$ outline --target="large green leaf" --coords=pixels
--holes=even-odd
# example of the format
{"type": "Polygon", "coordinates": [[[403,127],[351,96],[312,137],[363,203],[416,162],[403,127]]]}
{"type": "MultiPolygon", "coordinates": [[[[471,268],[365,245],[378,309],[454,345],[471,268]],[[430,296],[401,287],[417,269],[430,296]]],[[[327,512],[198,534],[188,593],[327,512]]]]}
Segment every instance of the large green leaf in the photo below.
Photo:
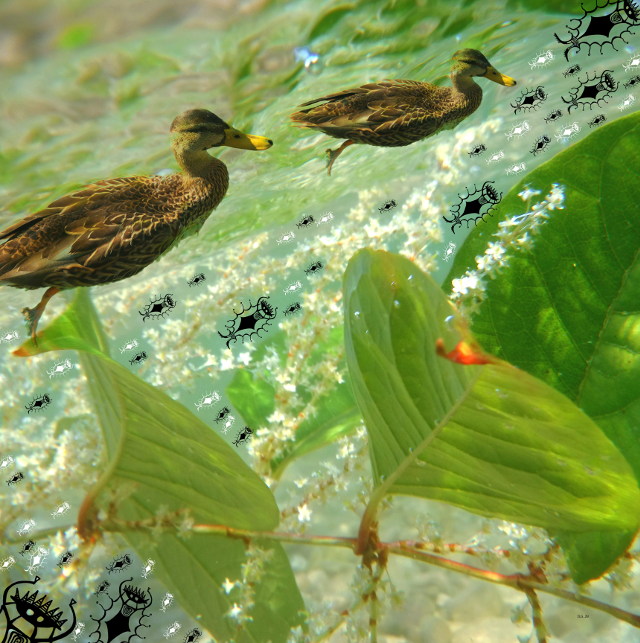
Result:
{"type": "MultiPolygon", "coordinates": [[[[505,197],[492,219],[472,230],[458,254],[445,284],[475,265],[474,257],[481,253],[503,218],[522,212],[523,203],[516,194],[527,184],[544,191],[555,181],[566,188],[565,210],[555,210],[537,235],[533,249],[512,257],[507,271],[487,283],[486,298],[472,321],[473,332],[486,349],[552,385],[570,398],[603,429],[624,455],[640,481],[640,313],[637,308],[640,293],[640,114],[636,113],[605,126],[533,171],[505,197]]],[[[622,553],[633,538],[633,532],[617,535],[612,543],[604,533],[593,533],[591,539],[582,538],[581,545],[567,548],[574,579],[592,578],[594,566],[605,551],[622,553]]],[[[569,536],[558,531],[556,535],[568,544],[569,536]]]]}
{"type": "Polygon", "coordinates": [[[507,195],[493,218],[471,232],[445,283],[475,265],[474,256],[482,253],[489,236],[507,214],[520,214],[523,205],[517,194],[526,183],[545,191],[554,181],[566,187],[565,210],[556,210],[536,235],[534,249],[513,255],[507,271],[487,283],[486,298],[473,320],[472,331],[486,349],[551,384],[578,404],[598,424],[627,457],[640,481],[640,312],[637,305],[640,297],[640,112],[610,123],[532,172],[507,195]]]}
{"type": "MultiPolygon", "coordinates": [[[[105,354],[106,342],[85,289],[79,289],[74,302],[43,334],[39,351],[77,348],[107,447],[106,469],[96,486],[86,497],[79,514],[79,530],[86,533],[100,528],[96,516],[99,509],[107,510],[114,493],[123,494],[117,505],[117,519],[124,521],[149,520],[163,512],[186,510],[196,523],[223,524],[230,527],[263,530],[273,529],[279,523],[279,512],[271,492],[230,446],[184,407],[137,377],[105,354]]],[[[151,558],[156,561],[155,571],[187,611],[217,637],[247,642],[286,641],[289,629],[301,623],[302,600],[286,556],[279,544],[261,544],[271,550],[271,558],[265,566],[265,574],[255,586],[255,605],[250,614],[253,618],[241,631],[226,614],[239,597],[223,592],[222,582],[241,578],[241,565],[246,561],[244,541],[216,535],[198,534],[184,540],[168,529],[152,537],[149,532],[129,528],[122,526],[122,534],[143,559],[151,558]]],[[[36,352],[30,340],[16,353],[24,355],[36,352]]]]}
{"type": "Polygon", "coordinates": [[[442,500],[483,515],[574,533],[597,531],[636,531],[640,514],[640,490],[627,461],[597,425],[566,397],[539,380],[505,362],[463,366],[437,356],[435,343],[440,337],[449,349],[462,339],[470,343],[447,319],[456,313],[437,284],[406,258],[381,251],[362,250],[351,258],[344,278],[345,328],[347,360],[356,396],[367,426],[378,498],[388,492],[442,500]]]}

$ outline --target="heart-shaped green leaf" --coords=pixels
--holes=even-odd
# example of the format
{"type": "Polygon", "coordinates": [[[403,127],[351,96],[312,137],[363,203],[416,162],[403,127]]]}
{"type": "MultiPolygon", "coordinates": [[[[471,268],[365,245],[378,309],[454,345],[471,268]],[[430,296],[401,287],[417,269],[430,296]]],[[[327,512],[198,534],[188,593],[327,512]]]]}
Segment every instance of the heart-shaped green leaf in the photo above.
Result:
{"type": "MultiPolygon", "coordinates": [[[[523,201],[516,195],[527,185],[545,191],[554,182],[565,186],[565,209],[552,211],[549,220],[538,230],[532,250],[513,254],[508,268],[494,280],[487,280],[486,297],[472,321],[472,331],[486,349],[557,388],[589,415],[620,449],[640,481],[640,315],[638,308],[640,291],[640,112],[619,119],[595,132],[530,173],[504,198],[491,219],[473,229],[458,253],[445,285],[475,266],[475,256],[481,254],[501,220],[523,212],[523,201]]],[[[634,536],[628,531],[609,544],[599,532],[568,549],[574,579],[580,582],[592,577],[595,567],[607,568],[612,557],[622,553],[634,536]]]]}
{"type": "Polygon", "coordinates": [[[374,497],[395,493],[442,500],[483,515],[570,532],[637,530],[640,511],[640,491],[627,461],[593,421],[567,398],[539,380],[499,359],[484,365],[460,365],[436,355],[436,340],[451,348],[461,340],[473,345],[471,336],[462,336],[447,319],[456,313],[437,284],[406,258],[381,251],[361,250],[350,260],[344,279],[345,325],[347,360],[357,400],[365,419],[371,442],[371,455],[377,488],[374,497]]]}
{"type": "MultiPolygon", "coordinates": [[[[154,570],[180,602],[181,606],[217,637],[247,642],[286,641],[290,628],[302,623],[299,613],[303,603],[287,558],[279,544],[261,544],[271,552],[263,575],[255,585],[255,605],[249,613],[253,619],[238,629],[236,622],[226,615],[238,598],[236,589],[228,595],[221,588],[225,579],[236,580],[242,578],[241,565],[246,562],[244,541],[217,535],[197,534],[185,539],[178,538],[175,530],[163,530],[157,535],[135,528],[134,522],[186,510],[195,523],[259,530],[273,529],[279,523],[279,512],[272,493],[230,446],[188,410],[136,376],[102,352],[105,342],[95,311],[84,289],[78,289],[74,302],[39,338],[40,350],[78,349],[80,360],[107,446],[107,460],[102,477],[85,499],[79,515],[79,531],[86,534],[100,527],[96,517],[98,509],[107,511],[114,494],[120,494],[115,518],[122,522],[122,534],[143,560],[150,558],[157,562],[154,570]]],[[[35,353],[30,339],[17,353],[22,355],[35,353]]]]}

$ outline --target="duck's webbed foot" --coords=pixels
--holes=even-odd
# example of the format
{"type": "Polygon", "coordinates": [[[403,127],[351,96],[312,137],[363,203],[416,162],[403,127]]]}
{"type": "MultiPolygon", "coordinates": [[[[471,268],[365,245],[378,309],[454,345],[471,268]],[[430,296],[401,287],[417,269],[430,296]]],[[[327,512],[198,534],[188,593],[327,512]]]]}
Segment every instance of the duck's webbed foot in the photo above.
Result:
{"type": "Polygon", "coordinates": [[[328,156],[328,160],[327,167],[328,175],[332,175],[331,174],[332,165],[344,149],[350,145],[355,143],[355,141],[349,139],[344,142],[339,148],[335,150],[327,149],[326,152],[328,156]]]}
{"type": "Polygon", "coordinates": [[[56,294],[60,292],[60,288],[54,287],[50,287],[45,292],[39,304],[33,308],[29,308],[25,307],[22,311],[23,315],[24,315],[31,338],[36,346],[37,346],[36,334],[38,322],[44,311],[49,300],[56,294]]]}

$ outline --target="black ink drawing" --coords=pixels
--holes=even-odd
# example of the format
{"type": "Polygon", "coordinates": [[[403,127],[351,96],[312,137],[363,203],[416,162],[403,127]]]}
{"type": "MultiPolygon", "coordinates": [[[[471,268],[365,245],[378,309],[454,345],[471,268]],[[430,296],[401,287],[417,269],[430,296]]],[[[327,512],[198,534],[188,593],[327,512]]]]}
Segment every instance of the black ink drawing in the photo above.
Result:
{"type": "MultiPolygon", "coordinates": [[[[37,589],[31,593],[21,585],[36,585],[41,578],[36,575],[33,581],[17,581],[9,585],[4,591],[0,613],[5,622],[3,643],[51,643],[62,640],[71,634],[76,626],[75,599],[71,599],[68,605],[71,612],[72,621],[68,628],[63,629],[69,618],[57,607],[52,605],[52,601],[44,594],[39,597],[37,589]]],[[[0,632],[4,628],[0,624],[0,632]]]]}
{"type": "Polygon", "coordinates": [[[239,446],[240,443],[244,443],[250,439],[253,432],[248,426],[245,426],[238,434],[235,441],[233,441],[233,445],[239,446]]]}
{"type": "Polygon", "coordinates": [[[528,111],[535,110],[546,100],[548,96],[541,85],[532,90],[524,90],[520,97],[516,100],[515,104],[511,102],[511,107],[514,108],[514,114],[517,114],[520,110],[528,111]]]}
{"type": "Polygon", "coordinates": [[[205,281],[205,275],[202,273],[198,273],[187,282],[190,287],[200,284],[201,282],[205,281]]]}
{"type": "Polygon", "coordinates": [[[495,181],[486,181],[479,190],[474,184],[474,191],[470,193],[467,187],[467,196],[458,195],[460,199],[460,203],[450,208],[452,214],[454,215],[452,219],[443,218],[446,222],[452,224],[451,229],[455,233],[455,226],[461,226],[463,221],[466,222],[468,228],[471,221],[476,222],[481,219],[493,209],[494,205],[498,204],[502,197],[502,193],[499,194],[492,185],[495,181]]]}
{"type": "Polygon", "coordinates": [[[618,89],[618,84],[614,79],[610,70],[606,70],[599,75],[597,73],[591,78],[587,77],[579,86],[570,90],[570,100],[561,97],[564,102],[569,105],[567,110],[569,114],[574,107],[580,106],[584,110],[587,105],[591,111],[596,104],[599,108],[601,101],[607,102],[610,95],[618,89]]]}
{"type": "Polygon", "coordinates": [[[104,596],[109,600],[109,605],[104,605],[97,599],[97,606],[102,610],[102,615],[97,618],[89,616],[96,624],[96,628],[90,636],[98,635],[92,643],[130,643],[135,638],[144,639],[141,628],[151,628],[143,620],[148,618],[152,615],[146,612],[153,602],[149,587],[146,591],[128,584],[133,578],[120,582],[117,598],[113,600],[106,591],[99,595],[104,596]]]}
{"type": "Polygon", "coordinates": [[[246,309],[242,303],[242,311],[238,312],[233,309],[235,318],[226,322],[225,326],[228,333],[224,335],[218,331],[219,336],[225,339],[228,349],[231,341],[236,342],[239,337],[243,343],[247,338],[250,342],[256,337],[262,337],[261,332],[267,332],[267,326],[271,326],[271,322],[276,316],[277,308],[274,309],[267,301],[268,296],[261,296],[253,306],[249,301],[250,306],[246,309]]]}
{"type": "Polygon", "coordinates": [[[51,403],[51,399],[49,395],[43,393],[43,395],[36,397],[32,402],[25,406],[28,413],[40,411],[51,403]]]}
{"type": "Polygon", "coordinates": [[[162,297],[156,298],[146,305],[143,311],[138,311],[143,317],[143,322],[150,318],[164,317],[164,315],[175,307],[177,302],[173,298],[173,294],[167,294],[162,297]]]}
{"type": "Polygon", "coordinates": [[[588,11],[581,5],[583,16],[579,18],[572,18],[565,27],[569,33],[569,37],[563,40],[554,32],[555,39],[561,44],[569,45],[564,52],[565,58],[569,61],[569,54],[574,48],[578,53],[583,46],[587,46],[589,56],[593,47],[598,46],[601,54],[604,46],[608,44],[618,51],[614,41],[619,39],[628,45],[628,42],[623,36],[636,33],[631,28],[640,25],[640,14],[636,2],[629,0],[596,0],[594,7],[588,11]],[[595,14],[610,7],[611,11],[605,12],[600,15],[595,14]]]}

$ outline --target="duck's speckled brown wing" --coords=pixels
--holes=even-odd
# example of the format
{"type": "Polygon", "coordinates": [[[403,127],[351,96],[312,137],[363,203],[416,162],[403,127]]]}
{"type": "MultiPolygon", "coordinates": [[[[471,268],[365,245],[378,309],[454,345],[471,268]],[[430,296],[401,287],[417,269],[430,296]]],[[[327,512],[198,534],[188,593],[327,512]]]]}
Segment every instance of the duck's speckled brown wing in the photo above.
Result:
{"type": "Polygon", "coordinates": [[[24,288],[40,288],[44,286],[57,286],[62,288],[114,281],[137,273],[156,258],[171,245],[179,229],[178,220],[181,211],[174,197],[173,177],[128,177],[97,182],[51,203],[48,207],[11,225],[0,233],[0,277],[0,281],[24,288]]]}
{"type": "Polygon", "coordinates": [[[324,104],[298,111],[290,116],[297,125],[318,129],[336,138],[346,138],[362,143],[385,146],[397,146],[406,145],[431,135],[440,129],[451,111],[457,107],[451,89],[417,81],[399,79],[367,84],[357,88],[342,91],[303,103],[301,108],[320,102],[324,104]]]}

